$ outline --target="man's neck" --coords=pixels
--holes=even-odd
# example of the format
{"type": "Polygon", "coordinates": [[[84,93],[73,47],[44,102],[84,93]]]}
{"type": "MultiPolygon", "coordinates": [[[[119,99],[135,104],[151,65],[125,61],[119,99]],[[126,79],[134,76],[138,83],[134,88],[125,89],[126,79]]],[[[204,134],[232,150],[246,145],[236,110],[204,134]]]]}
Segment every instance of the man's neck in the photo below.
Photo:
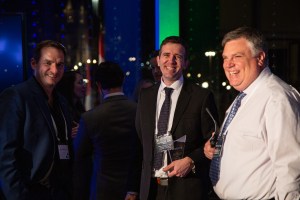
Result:
{"type": "Polygon", "coordinates": [[[122,87],[116,87],[116,88],[102,89],[103,93],[104,96],[110,94],[119,92],[123,92],[123,91],[122,87]]]}

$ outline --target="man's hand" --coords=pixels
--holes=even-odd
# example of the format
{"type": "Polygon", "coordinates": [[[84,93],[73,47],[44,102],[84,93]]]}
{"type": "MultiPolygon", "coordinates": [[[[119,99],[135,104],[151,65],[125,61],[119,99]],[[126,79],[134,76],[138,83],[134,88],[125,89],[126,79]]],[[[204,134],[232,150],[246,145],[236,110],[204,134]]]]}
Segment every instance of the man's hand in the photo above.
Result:
{"type": "Polygon", "coordinates": [[[210,140],[208,140],[205,144],[204,148],[204,152],[205,156],[209,159],[212,159],[213,157],[213,153],[214,155],[215,148],[211,147],[210,140]]]}
{"type": "Polygon", "coordinates": [[[137,200],[138,198],[137,199],[137,194],[127,193],[127,196],[126,194],[125,200],[137,200]]]}
{"type": "Polygon", "coordinates": [[[169,172],[168,175],[170,177],[176,176],[179,177],[185,177],[191,170],[194,166],[192,158],[186,157],[185,158],[177,160],[174,161],[164,168],[163,171],[168,172],[169,172]]]}

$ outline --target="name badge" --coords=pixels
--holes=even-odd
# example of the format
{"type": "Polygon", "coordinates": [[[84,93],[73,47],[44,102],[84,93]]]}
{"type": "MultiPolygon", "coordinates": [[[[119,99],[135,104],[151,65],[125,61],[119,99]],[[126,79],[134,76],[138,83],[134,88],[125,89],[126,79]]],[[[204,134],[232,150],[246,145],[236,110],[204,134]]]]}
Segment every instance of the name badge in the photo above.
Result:
{"type": "Polygon", "coordinates": [[[160,152],[167,150],[173,150],[174,148],[174,144],[173,140],[172,135],[168,134],[165,134],[165,135],[157,137],[156,140],[156,147],[159,153],[160,152]]]}
{"type": "Polygon", "coordinates": [[[62,160],[66,160],[70,159],[69,151],[68,146],[69,145],[58,145],[59,158],[62,160]]]}

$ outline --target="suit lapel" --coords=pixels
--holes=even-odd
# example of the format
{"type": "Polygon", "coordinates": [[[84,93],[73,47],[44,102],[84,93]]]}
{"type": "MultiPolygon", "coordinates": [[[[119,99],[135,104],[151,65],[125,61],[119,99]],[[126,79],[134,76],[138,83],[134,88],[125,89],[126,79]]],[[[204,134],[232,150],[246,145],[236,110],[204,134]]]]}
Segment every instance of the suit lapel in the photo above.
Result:
{"type": "Polygon", "coordinates": [[[178,99],[174,115],[173,123],[172,124],[171,132],[173,135],[175,131],[177,126],[183,115],[186,108],[187,107],[190,100],[191,96],[192,93],[190,88],[188,86],[190,85],[185,81],[184,83],[178,99]]]}
{"type": "Polygon", "coordinates": [[[145,95],[145,106],[144,104],[146,116],[144,117],[147,117],[147,121],[149,121],[149,134],[148,134],[144,136],[149,138],[145,138],[147,142],[148,141],[154,141],[155,131],[156,114],[157,98],[159,86],[159,84],[151,88],[147,91],[147,95],[145,95]]]}
{"type": "Polygon", "coordinates": [[[47,104],[47,102],[44,96],[46,96],[45,95],[42,90],[41,86],[39,86],[37,82],[32,78],[29,83],[29,87],[33,92],[34,98],[36,102],[36,104],[40,109],[42,114],[46,120],[49,127],[53,135],[54,134],[55,136],[55,132],[53,124],[51,117],[49,108],[47,104]]]}
{"type": "MultiPolygon", "coordinates": [[[[153,87],[153,89],[150,94],[148,98],[149,100],[149,105],[148,103],[149,109],[149,114],[150,122],[152,126],[150,127],[153,127],[153,130],[150,131],[154,133],[155,131],[156,114],[157,98],[159,86],[159,84],[155,87],[153,87]],[[151,102],[155,102],[156,103],[151,103],[151,102]]],[[[154,134],[153,135],[154,137],[154,134]]]]}

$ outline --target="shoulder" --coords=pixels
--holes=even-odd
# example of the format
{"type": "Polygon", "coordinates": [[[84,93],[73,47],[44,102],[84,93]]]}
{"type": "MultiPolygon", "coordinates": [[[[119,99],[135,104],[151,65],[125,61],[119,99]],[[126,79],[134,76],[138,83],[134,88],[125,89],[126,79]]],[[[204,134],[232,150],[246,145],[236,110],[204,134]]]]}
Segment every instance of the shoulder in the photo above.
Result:
{"type": "Polygon", "coordinates": [[[135,107],[137,103],[134,101],[128,98],[127,96],[123,95],[116,95],[118,96],[113,96],[109,97],[103,101],[105,102],[99,105],[105,107],[110,107],[111,105],[124,106],[124,104],[126,105],[135,107]]]}
{"type": "Polygon", "coordinates": [[[292,86],[288,84],[278,77],[276,75],[272,74],[267,80],[263,87],[262,86],[265,96],[266,94],[272,99],[279,99],[277,100],[284,99],[294,99],[298,101],[299,103],[300,99],[300,96],[298,91],[292,86]]]}
{"type": "Polygon", "coordinates": [[[33,96],[31,94],[31,83],[28,82],[31,82],[27,80],[27,81],[21,83],[14,86],[9,87],[3,90],[0,94],[1,101],[2,100],[18,99],[20,98],[29,97],[33,96]]]}
{"type": "Polygon", "coordinates": [[[119,105],[119,106],[124,108],[122,109],[129,110],[135,110],[137,106],[137,103],[134,101],[130,99],[126,96],[121,96],[121,98],[119,98],[119,101],[116,101],[115,104],[119,105]]]}
{"type": "Polygon", "coordinates": [[[109,114],[112,114],[112,109],[114,112],[121,111],[133,111],[135,112],[137,105],[137,103],[132,100],[128,99],[128,97],[124,96],[119,96],[117,97],[113,97],[110,99],[105,101],[91,110],[88,111],[82,114],[82,118],[88,119],[91,118],[95,118],[109,116],[109,114]]]}

